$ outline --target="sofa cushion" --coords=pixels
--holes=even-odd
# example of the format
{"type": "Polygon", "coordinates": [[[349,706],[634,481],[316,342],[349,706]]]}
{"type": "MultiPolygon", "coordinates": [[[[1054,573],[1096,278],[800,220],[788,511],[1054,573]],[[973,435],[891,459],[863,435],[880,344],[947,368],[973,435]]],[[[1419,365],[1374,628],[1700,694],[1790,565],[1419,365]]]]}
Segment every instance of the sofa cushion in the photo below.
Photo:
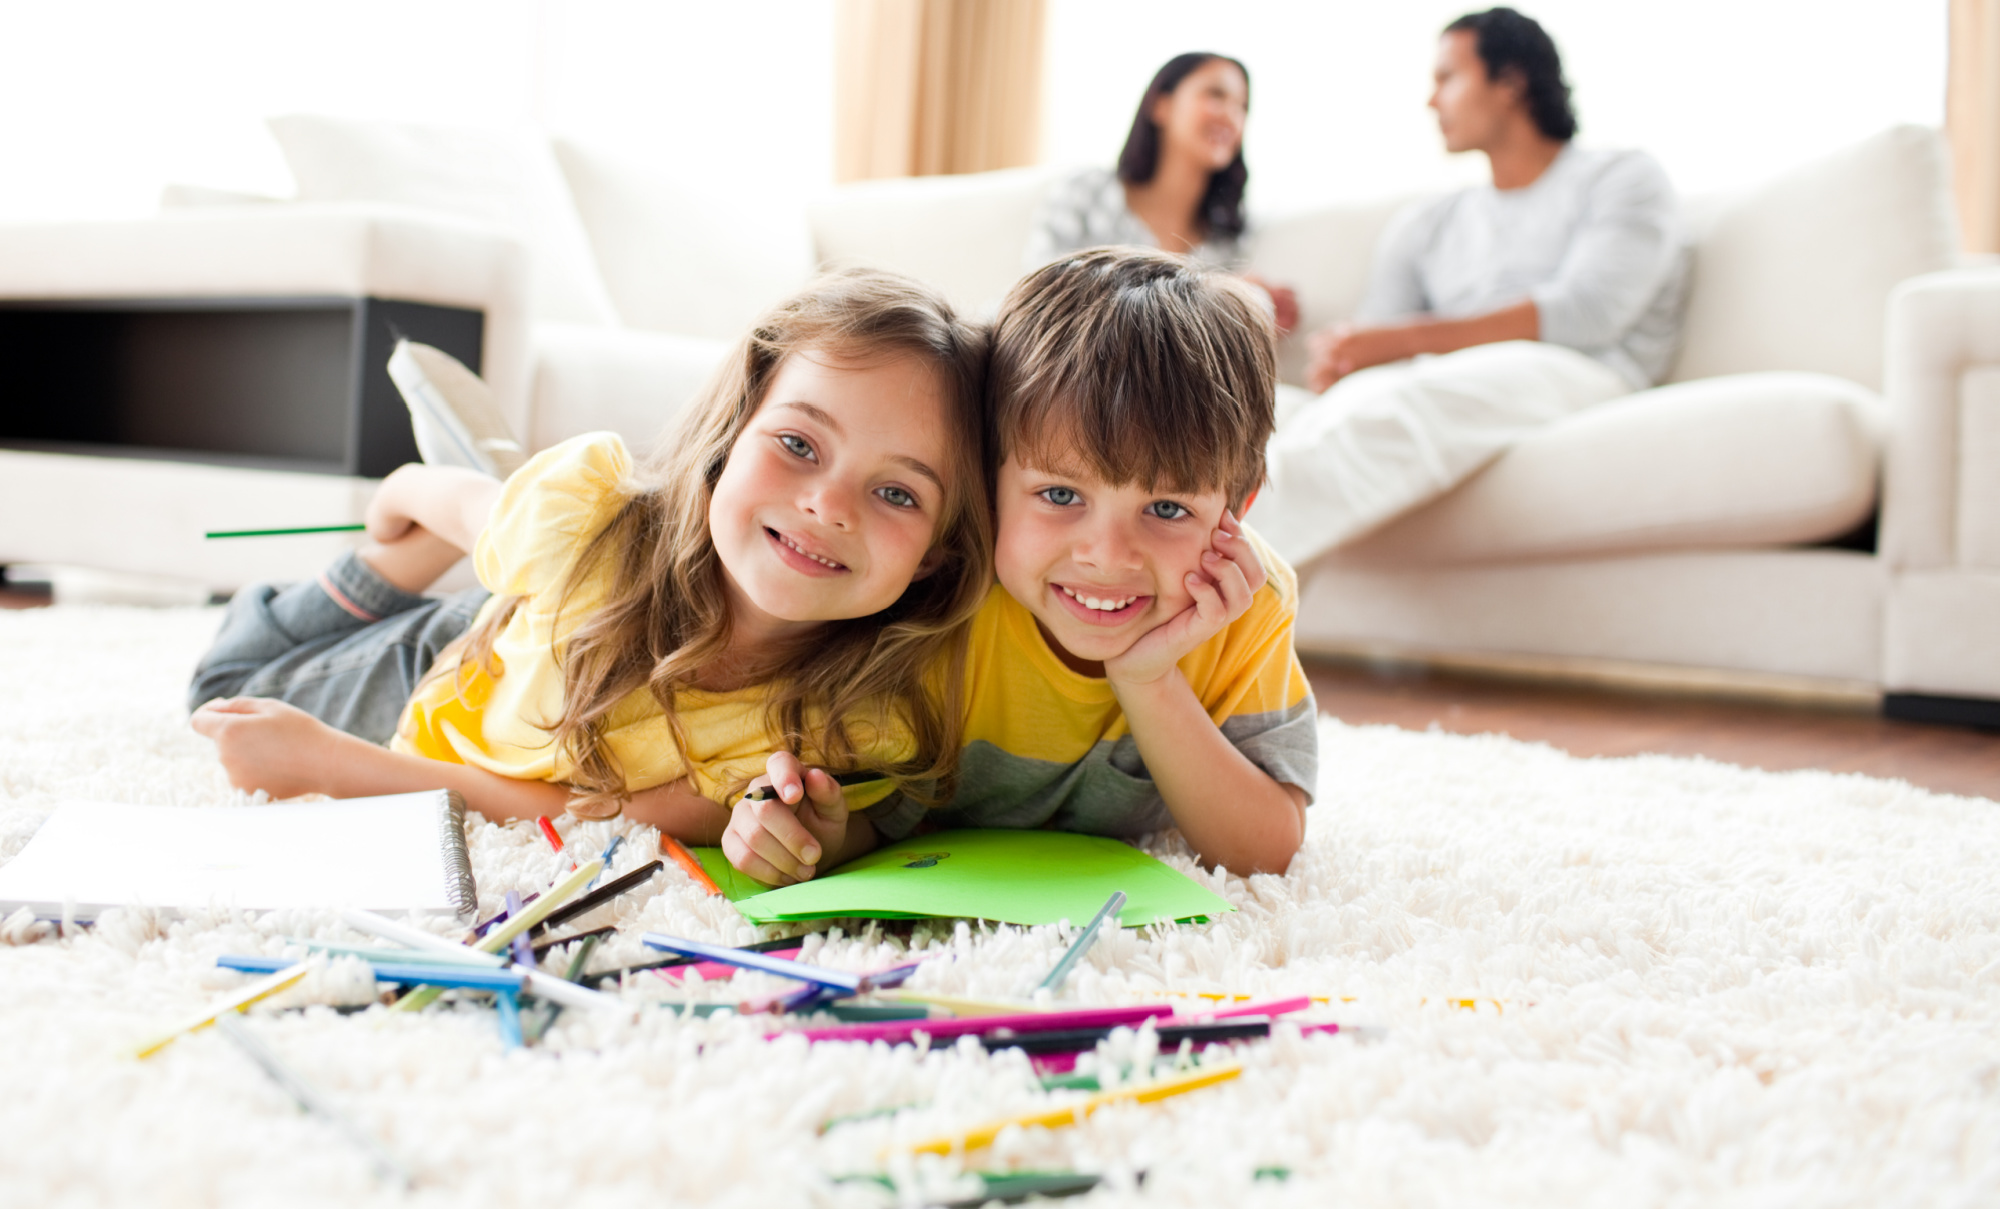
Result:
{"type": "Polygon", "coordinates": [[[1762,373],[1731,376],[1640,392],[1567,418],[1512,449],[1455,491],[1346,548],[1338,557],[1368,562],[1473,563],[1610,555],[1673,549],[1756,547],[1824,540],[1848,532],[1866,518],[1875,501],[1884,406],[1875,394],[1842,379],[1807,373],[1762,373]]]}
{"type": "Polygon", "coordinates": [[[536,326],[533,334],[536,364],[532,421],[527,433],[530,446],[537,451],[584,432],[613,431],[622,436],[636,456],[650,452],[679,413],[700,391],[732,349],[733,343],[706,337],[545,322],[536,326]]]}
{"type": "Polygon", "coordinates": [[[808,209],[808,217],[820,261],[827,265],[866,264],[908,273],[939,288],[957,305],[977,312],[992,308],[1022,274],[1031,221],[1055,173],[1039,166],[972,174],[860,182],[842,187],[808,209]]]}
{"type": "Polygon", "coordinates": [[[813,248],[803,212],[789,194],[765,201],[755,189],[709,181],[704,189],[585,145],[559,139],[553,146],[595,253],[601,276],[622,319],[630,327],[730,340],[740,338],[762,311],[793,293],[814,271],[813,248]]]}
{"type": "Polygon", "coordinates": [[[1687,213],[1696,251],[1682,350],[1670,380],[1681,381],[1756,370],[1808,370],[1837,375],[1876,389],[1881,387],[1887,298],[1892,288],[1907,277],[1955,266],[1959,247],[1944,146],[1936,130],[1902,125],[1792,170],[1759,188],[1736,197],[1691,202],[1687,213]]]}
{"type": "Polygon", "coordinates": [[[537,319],[612,325],[620,320],[599,276],[587,236],[570,197],[567,184],[544,138],[523,132],[437,127],[347,120],[311,115],[288,115],[268,120],[296,181],[301,202],[368,201],[404,206],[482,220],[516,232],[530,250],[533,308],[537,319]]]}

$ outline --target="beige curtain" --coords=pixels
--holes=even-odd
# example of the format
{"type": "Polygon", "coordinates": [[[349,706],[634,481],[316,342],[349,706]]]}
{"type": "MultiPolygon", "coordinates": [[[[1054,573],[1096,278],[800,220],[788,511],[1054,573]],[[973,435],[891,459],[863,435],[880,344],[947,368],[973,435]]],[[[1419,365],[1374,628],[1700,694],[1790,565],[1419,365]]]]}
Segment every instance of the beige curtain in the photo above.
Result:
{"type": "Polygon", "coordinates": [[[839,0],[836,17],[836,176],[839,181],[983,171],[1034,163],[1039,155],[1045,0],[839,0]]]}
{"type": "Polygon", "coordinates": [[[1966,251],[1978,253],[2000,252],[2000,0],[1951,0],[1947,124],[1954,164],[1955,186],[1966,251]]]}

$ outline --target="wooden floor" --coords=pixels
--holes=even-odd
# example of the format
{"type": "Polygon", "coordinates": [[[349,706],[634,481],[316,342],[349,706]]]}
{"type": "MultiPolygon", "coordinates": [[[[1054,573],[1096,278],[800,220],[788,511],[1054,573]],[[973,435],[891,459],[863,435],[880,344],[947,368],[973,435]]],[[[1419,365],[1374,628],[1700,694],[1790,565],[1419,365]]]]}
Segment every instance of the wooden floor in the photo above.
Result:
{"type": "MultiPolygon", "coordinates": [[[[2000,733],[1889,721],[1855,706],[1802,705],[1680,692],[1641,691],[1436,669],[1417,664],[1310,660],[1305,664],[1321,709],[1353,724],[1382,723],[1420,730],[1433,725],[1457,734],[1499,733],[1545,743],[1579,756],[1617,756],[1650,753],[1699,756],[1776,771],[1813,768],[1898,778],[1935,791],[2000,799],[2000,733]]],[[[0,584],[0,609],[48,605],[47,592],[0,584]]]]}
{"type": "Polygon", "coordinates": [[[1852,705],[1806,705],[1691,693],[1628,690],[1443,670],[1412,664],[1309,660],[1306,665],[1321,710],[1351,723],[1385,723],[1416,730],[1432,726],[1457,734],[1502,733],[1518,739],[1543,742],[1578,756],[1618,756],[1651,753],[1698,756],[1769,770],[1821,769],[1897,778],[1936,791],[2000,799],[2000,733],[1893,721],[1852,705]]]}

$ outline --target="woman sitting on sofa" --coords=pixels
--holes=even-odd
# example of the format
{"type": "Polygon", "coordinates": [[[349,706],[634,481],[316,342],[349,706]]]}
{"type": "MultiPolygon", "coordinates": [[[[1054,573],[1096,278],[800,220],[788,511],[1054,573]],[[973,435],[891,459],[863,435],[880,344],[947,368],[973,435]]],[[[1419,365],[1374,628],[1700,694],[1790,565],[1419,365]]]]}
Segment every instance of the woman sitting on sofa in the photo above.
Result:
{"type": "MultiPolygon", "coordinates": [[[[1241,148],[1248,107],[1248,71],[1235,59],[1206,51],[1176,55],[1157,72],[1141,100],[1115,170],[1096,167],[1079,170],[1058,181],[1037,212],[1026,255],[1026,267],[1035,268],[1066,252],[1103,245],[1134,245],[1156,247],[1220,266],[1241,268],[1245,227],[1243,196],[1248,174],[1241,148]]],[[[1243,275],[1270,295],[1279,329],[1289,332],[1299,317],[1294,291],[1243,275]]]]}

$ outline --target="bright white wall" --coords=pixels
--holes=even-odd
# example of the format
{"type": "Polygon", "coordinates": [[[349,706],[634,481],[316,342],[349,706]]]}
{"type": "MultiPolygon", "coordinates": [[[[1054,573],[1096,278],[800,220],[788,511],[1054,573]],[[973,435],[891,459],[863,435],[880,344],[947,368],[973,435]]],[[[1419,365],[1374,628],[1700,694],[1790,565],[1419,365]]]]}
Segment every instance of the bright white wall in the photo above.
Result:
{"type": "Polygon", "coordinates": [[[823,0],[760,0],[754,4],[577,0],[0,0],[0,218],[116,217],[152,212],[162,185],[182,182],[281,194],[292,188],[281,156],[261,125],[266,114],[305,111],[408,121],[480,125],[539,125],[769,187],[818,188],[831,178],[831,6],[823,0]]]}
{"type": "MultiPolygon", "coordinates": [[[[269,113],[308,111],[423,122],[544,126],[682,166],[731,185],[810,193],[831,182],[832,0],[21,0],[0,0],[0,218],[127,216],[151,212],[161,186],[176,181],[285,194],[290,178],[260,122],[269,113]]],[[[1942,120],[1946,0],[1549,0],[1525,6],[1554,30],[1571,70],[1587,141],[1649,147],[1688,191],[1746,181],[1896,122],[1942,120]]],[[[1243,57],[1253,72],[1252,201],[1265,211],[1401,192],[1477,177],[1478,161],[1442,157],[1424,101],[1435,32],[1466,5],[1438,0],[1250,0],[1051,0],[1045,157],[1056,162],[1110,162],[1151,71],[1182,49],[1213,48],[1243,57]]]]}
{"type": "MultiPolygon", "coordinates": [[[[1586,143],[1646,147],[1660,158],[1683,191],[1704,191],[1748,182],[1897,122],[1943,122],[1947,0],[1519,0],[1516,6],[1548,27],[1564,57],[1586,143]]],[[[1479,178],[1483,159],[1443,156],[1426,102],[1437,32],[1455,16],[1489,5],[1458,0],[1321,0],[1300,4],[1218,4],[1211,0],[1051,0],[1044,156],[1057,163],[1113,162],[1142,91],[1159,64],[1183,50],[1215,50],[1241,59],[1252,74],[1252,110],[1246,142],[1253,206],[1276,212],[1337,199],[1383,196],[1479,178]]]]}

